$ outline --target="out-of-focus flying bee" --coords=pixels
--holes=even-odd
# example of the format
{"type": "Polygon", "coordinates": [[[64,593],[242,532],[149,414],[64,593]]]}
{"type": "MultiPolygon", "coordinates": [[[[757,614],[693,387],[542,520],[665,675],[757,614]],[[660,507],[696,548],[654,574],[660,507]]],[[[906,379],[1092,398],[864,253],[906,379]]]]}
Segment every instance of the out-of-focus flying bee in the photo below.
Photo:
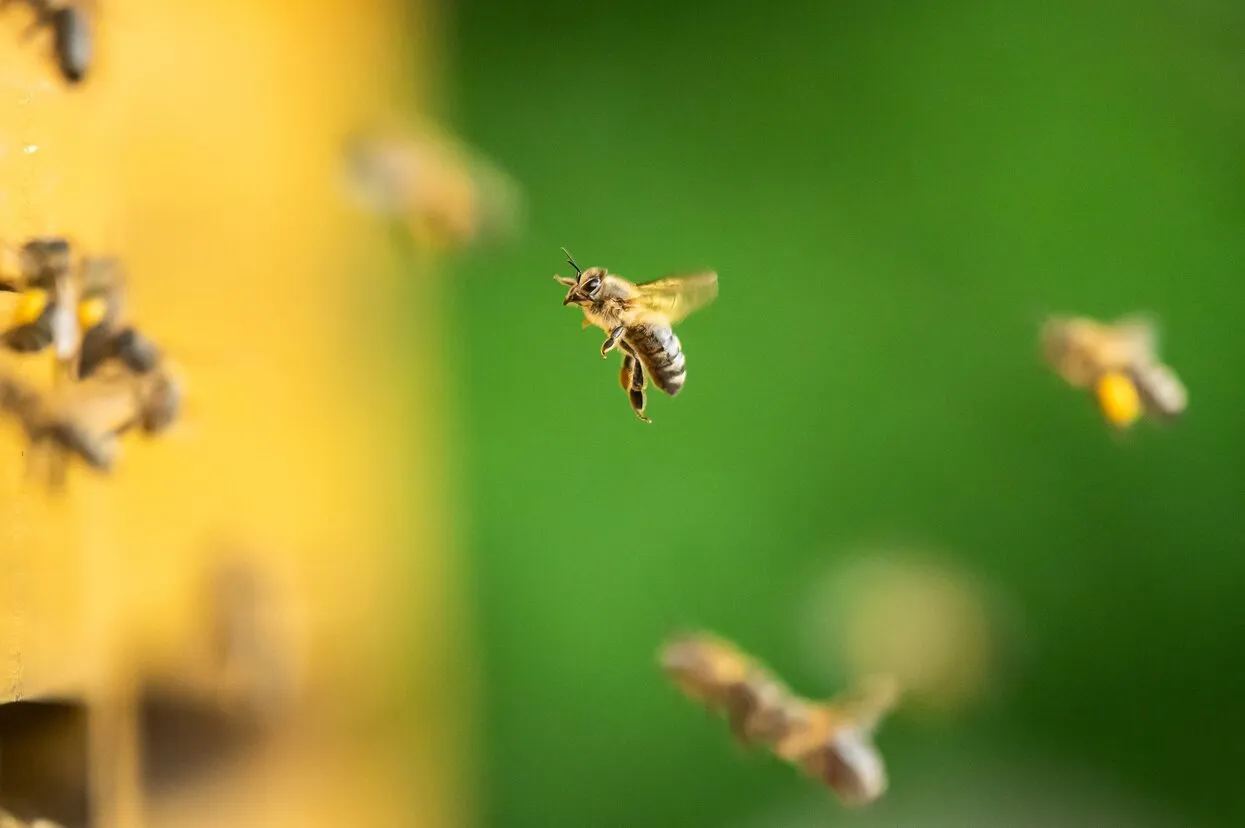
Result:
{"type": "Polygon", "coordinates": [[[714,300],[718,293],[717,272],[708,271],[635,284],[600,267],[580,268],[564,248],[568,263],[578,273],[575,279],[555,275],[554,279],[569,289],[562,305],[578,305],[585,314],[584,328],[594,325],[604,330],[608,335],[601,347],[602,359],[618,346],[623,352],[620,382],[637,416],[644,422],[652,422],[644,413],[646,374],[659,389],[672,396],[678,395],[686,380],[685,358],[680,340],[673,330],[673,326],[714,300]]]}
{"type": "Polygon", "coordinates": [[[521,221],[522,204],[518,186],[505,173],[449,137],[431,129],[402,128],[361,131],[348,138],[346,148],[347,183],[358,201],[375,213],[399,220],[419,246],[436,249],[465,247],[490,238],[507,238],[515,233],[521,221]]]}
{"type": "Polygon", "coordinates": [[[898,700],[898,684],[889,676],[870,677],[854,691],[825,702],[815,702],[795,695],[763,666],[730,643],[706,632],[677,636],[663,647],[659,658],[663,669],[685,695],[726,718],[736,739],[748,746],[762,746],[830,788],[846,806],[859,807],[873,802],[885,792],[888,783],[883,762],[871,738],[880,721],[898,700]]]}
{"type": "Polygon", "coordinates": [[[1150,317],[1132,314],[1109,324],[1082,317],[1053,317],[1044,324],[1041,336],[1043,353],[1046,360],[1061,378],[1075,388],[1090,388],[1103,415],[1110,424],[1119,429],[1128,428],[1145,414],[1161,422],[1171,422],[1183,414],[1187,406],[1187,390],[1174,371],[1159,359],[1157,327],[1150,317]]]}
{"type": "MultiPolygon", "coordinates": [[[[69,83],[76,84],[84,79],[91,63],[93,40],[90,18],[81,0],[24,0],[36,14],[36,19],[26,32],[27,39],[43,28],[50,28],[53,33],[54,50],[59,69],[69,83]]],[[[0,0],[0,7],[8,5],[14,0],[0,0]]]]}

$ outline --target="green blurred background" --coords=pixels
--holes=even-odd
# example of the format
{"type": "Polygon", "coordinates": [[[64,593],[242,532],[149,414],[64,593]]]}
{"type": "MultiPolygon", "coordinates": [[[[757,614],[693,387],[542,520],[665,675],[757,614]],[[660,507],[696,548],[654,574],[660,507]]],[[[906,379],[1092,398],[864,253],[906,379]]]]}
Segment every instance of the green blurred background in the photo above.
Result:
{"type": "Polygon", "coordinates": [[[779,826],[1240,825],[1245,748],[1244,471],[1245,286],[1245,5],[1218,0],[971,2],[602,3],[459,0],[451,14],[454,126],[522,182],[528,206],[526,233],[516,244],[464,254],[454,265],[451,356],[463,444],[464,516],[482,687],[478,752],[483,824],[500,828],[779,826]],[[759,654],[803,693],[828,696],[846,679],[828,631],[823,665],[806,644],[813,587],[857,545],[896,537],[946,550],[942,561],[992,585],[1011,612],[988,696],[950,716],[895,714],[878,734],[892,788],[872,809],[855,815],[787,766],[734,748],[722,725],[679,696],[656,669],[656,648],[674,627],[707,626],[759,654]],[[706,266],[720,271],[721,298],[679,328],[691,370],[681,396],[650,396],[651,426],[637,421],[617,384],[617,359],[600,360],[601,331],[584,332],[551,275],[568,272],[558,248],[637,281],[706,266]],[[1114,440],[1088,398],[1061,385],[1037,359],[1036,328],[1050,311],[1114,317],[1138,309],[1160,314],[1166,356],[1190,386],[1191,412],[1175,430],[1144,425],[1114,440]]]}

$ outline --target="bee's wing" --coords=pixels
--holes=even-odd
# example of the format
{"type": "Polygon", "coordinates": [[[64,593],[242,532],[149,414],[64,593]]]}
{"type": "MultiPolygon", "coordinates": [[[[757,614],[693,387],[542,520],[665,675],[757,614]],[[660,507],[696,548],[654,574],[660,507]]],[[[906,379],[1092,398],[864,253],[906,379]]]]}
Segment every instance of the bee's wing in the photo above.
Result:
{"type": "Polygon", "coordinates": [[[671,325],[676,324],[695,311],[711,303],[718,296],[718,280],[716,272],[708,271],[692,274],[668,277],[636,285],[637,295],[633,302],[636,308],[647,314],[660,317],[671,325]]]}
{"type": "Polygon", "coordinates": [[[898,681],[891,675],[878,675],[865,678],[855,688],[832,699],[829,704],[865,732],[873,730],[882,717],[886,715],[897,703],[900,693],[898,681]]]}
{"type": "Polygon", "coordinates": [[[1159,327],[1157,318],[1153,314],[1143,313],[1134,313],[1116,320],[1112,325],[1113,332],[1136,353],[1147,358],[1156,358],[1159,346],[1159,327]]]}

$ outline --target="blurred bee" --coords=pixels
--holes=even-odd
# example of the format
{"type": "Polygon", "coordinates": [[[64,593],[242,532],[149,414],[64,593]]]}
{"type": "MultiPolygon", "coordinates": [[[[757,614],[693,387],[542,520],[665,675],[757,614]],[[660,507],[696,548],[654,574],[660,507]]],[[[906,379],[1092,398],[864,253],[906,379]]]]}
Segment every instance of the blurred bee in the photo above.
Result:
{"type": "Polygon", "coordinates": [[[668,675],[685,695],[727,719],[733,736],[741,743],[750,746],[771,741],[779,735],[781,728],[771,721],[772,713],[780,708],[780,701],[790,696],[789,690],[764,667],[729,642],[706,633],[676,637],[662,650],[661,663],[668,675]]]}
{"type": "MultiPolygon", "coordinates": [[[[43,28],[50,28],[53,33],[54,50],[59,69],[69,83],[76,84],[84,79],[91,63],[93,44],[93,38],[89,16],[82,3],[75,0],[24,0],[36,14],[36,20],[24,35],[27,39],[43,28]]],[[[15,0],[0,0],[0,7],[8,5],[15,0]]]]}
{"type": "Polygon", "coordinates": [[[695,311],[711,303],[718,295],[717,273],[709,271],[634,284],[597,266],[582,270],[564,248],[568,263],[578,273],[575,279],[555,275],[554,279],[569,289],[562,305],[578,305],[585,312],[584,329],[595,324],[608,334],[601,348],[602,359],[616,347],[621,347],[623,354],[620,382],[637,416],[644,422],[652,422],[644,413],[646,374],[659,389],[672,396],[678,395],[686,380],[685,358],[680,341],[672,327],[695,311]]]}
{"type": "Polygon", "coordinates": [[[31,239],[20,249],[17,277],[0,283],[0,290],[20,293],[12,324],[3,334],[4,345],[17,353],[37,353],[54,344],[59,360],[66,362],[71,359],[77,348],[78,332],[73,313],[77,293],[72,271],[73,264],[70,244],[59,236],[31,239]]]}
{"type": "Polygon", "coordinates": [[[487,237],[512,236],[519,222],[520,200],[518,188],[507,175],[453,141],[428,129],[418,131],[404,130],[357,132],[346,143],[347,182],[356,198],[370,211],[400,220],[420,246],[437,249],[467,247],[487,237]]]}
{"type": "Polygon", "coordinates": [[[1146,317],[1133,314],[1111,323],[1103,323],[1087,318],[1053,317],[1044,324],[1041,336],[1043,352],[1046,360],[1063,379],[1075,388],[1091,388],[1101,412],[1109,423],[1119,429],[1128,428],[1145,414],[1161,422],[1171,422],[1183,414],[1187,406],[1187,391],[1175,372],[1158,357],[1158,337],[1155,323],[1146,317]]]}
{"type": "MultiPolygon", "coordinates": [[[[32,464],[36,453],[51,449],[64,455],[75,455],[91,468],[102,471],[110,471],[116,452],[116,436],[106,428],[98,429],[90,427],[93,411],[81,412],[67,406],[58,406],[56,401],[42,394],[15,377],[0,374],[0,411],[16,418],[25,430],[31,450],[32,464]]],[[[60,478],[57,472],[54,482],[59,484],[60,478]]]]}
{"type": "Polygon", "coordinates": [[[289,620],[279,586],[270,573],[262,571],[249,550],[236,549],[219,562],[206,580],[206,641],[219,685],[218,701],[234,711],[264,718],[277,714],[291,701],[297,690],[296,655],[282,620],[289,620]]]}
{"type": "Polygon", "coordinates": [[[826,702],[813,702],[795,695],[760,664],[728,642],[706,633],[677,636],[663,647],[660,656],[661,666],[685,695],[728,719],[732,733],[743,745],[760,745],[830,788],[846,806],[857,807],[872,803],[884,793],[888,783],[882,759],[871,738],[881,719],[898,700],[898,684],[890,677],[872,677],[852,692],[826,702]]]}
{"type": "Polygon", "coordinates": [[[148,435],[160,434],[175,420],[181,405],[181,386],[167,373],[160,370],[137,376],[118,362],[98,371],[86,381],[66,386],[49,395],[42,394],[12,376],[0,375],[0,410],[18,420],[26,433],[30,448],[31,469],[37,459],[46,459],[49,479],[54,489],[63,485],[68,460],[75,456],[92,469],[106,473],[112,471],[119,449],[119,437],[136,427],[148,435]]]}
{"type": "Polygon", "coordinates": [[[75,379],[88,378],[106,359],[117,358],[136,374],[154,370],[161,356],[155,345],[136,329],[126,324],[126,295],[124,274],[119,262],[111,258],[85,258],[74,271],[69,244],[62,238],[34,239],[22,247],[18,278],[0,284],[0,290],[21,292],[12,326],[4,333],[4,343],[17,353],[37,353],[54,344],[59,359],[75,379]]]}
{"type": "Polygon", "coordinates": [[[118,359],[131,371],[137,374],[145,374],[155,369],[160,361],[161,355],[156,345],[140,332],[126,323],[126,290],[122,268],[115,259],[87,259],[82,263],[81,292],[78,307],[78,321],[82,334],[77,373],[79,380],[89,377],[108,359],[118,359]]]}

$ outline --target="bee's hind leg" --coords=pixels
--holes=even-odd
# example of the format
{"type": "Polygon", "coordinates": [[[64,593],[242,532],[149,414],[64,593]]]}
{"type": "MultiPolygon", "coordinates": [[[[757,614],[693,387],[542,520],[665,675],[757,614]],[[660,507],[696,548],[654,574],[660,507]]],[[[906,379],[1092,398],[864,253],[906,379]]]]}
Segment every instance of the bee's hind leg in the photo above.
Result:
{"type": "Polygon", "coordinates": [[[630,353],[630,349],[624,343],[624,349],[628,351],[624,356],[620,377],[620,383],[625,391],[627,391],[629,400],[634,411],[641,420],[647,423],[652,423],[650,419],[643,414],[646,403],[645,390],[646,380],[642,363],[630,353]]]}
{"type": "Polygon", "coordinates": [[[612,331],[601,346],[601,354],[603,358],[607,357],[608,353],[618,346],[625,330],[624,326],[618,326],[612,331]]]}

